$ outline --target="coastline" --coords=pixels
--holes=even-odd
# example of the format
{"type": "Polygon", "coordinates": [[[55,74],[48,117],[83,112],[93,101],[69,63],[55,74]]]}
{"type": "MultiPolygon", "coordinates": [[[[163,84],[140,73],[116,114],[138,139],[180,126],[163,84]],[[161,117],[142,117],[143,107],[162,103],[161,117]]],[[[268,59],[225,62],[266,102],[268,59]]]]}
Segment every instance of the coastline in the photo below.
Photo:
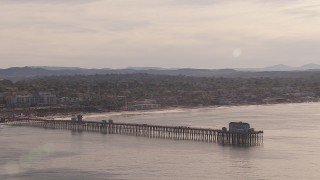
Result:
{"type": "Polygon", "coordinates": [[[183,106],[179,107],[170,107],[155,109],[146,110],[126,111],[124,110],[120,111],[92,112],[82,112],[62,113],[58,113],[55,115],[49,115],[41,117],[40,116],[36,116],[36,118],[42,118],[44,117],[50,119],[57,120],[61,120],[70,119],[72,115],[80,114],[84,116],[84,120],[87,117],[95,117],[99,116],[104,117],[109,116],[138,115],[148,114],[159,113],[180,112],[190,111],[191,110],[212,109],[227,108],[238,107],[259,106],[266,106],[287,105],[302,104],[306,103],[311,104],[309,103],[316,104],[320,102],[298,102],[300,103],[294,102],[296,103],[283,103],[263,104],[258,104],[238,105],[222,105],[204,106],[184,107],[183,106]]]}
{"type": "Polygon", "coordinates": [[[9,109],[1,109],[0,114],[1,117],[13,117],[13,113],[17,117],[37,118],[42,119],[46,118],[47,119],[65,120],[70,119],[72,115],[76,115],[80,114],[84,116],[84,119],[96,116],[106,117],[111,116],[121,116],[125,115],[125,116],[146,114],[155,113],[178,112],[184,112],[193,110],[206,109],[211,109],[228,108],[237,107],[260,106],[267,106],[282,105],[286,104],[289,105],[293,104],[312,103],[319,103],[319,101],[309,101],[305,102],[291,102],[281,103],[259,104],[242,104],[222,105],[200,106],[173,106],[154,109],[142,110],[134,110],[126,111],[128,110],[109,111],[103,110],[96,108],[92,107],[76,108],[65,106],[67,107],[60,106],[52,107],[41,107],[27,108],[13,109],[15,110],[9,109]]]}

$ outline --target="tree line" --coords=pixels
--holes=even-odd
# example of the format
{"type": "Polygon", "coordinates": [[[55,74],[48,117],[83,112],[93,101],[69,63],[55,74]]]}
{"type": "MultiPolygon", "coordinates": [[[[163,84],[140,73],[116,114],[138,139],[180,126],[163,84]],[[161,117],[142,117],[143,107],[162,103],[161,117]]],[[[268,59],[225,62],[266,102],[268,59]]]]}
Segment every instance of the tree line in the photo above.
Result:
{"type": "Polygon", "coordinates": [[[104,75],[96,75],[52,76],[18,81],[14,83],[8,80],[0,80],[0,93],[11,92],[34,92],[45,91],[55,93],[57,98],[70,97],[78,100],[79,105],[88,106],[97,106],[112,110],[121,108],[129,102],[139,101],[146,99],[153,99],[163,106],[184,106],[238,104],[262,104],[266,98],[282,98],[293,102],[298,100],[300,101],[305,99],[316,101],[320,95],[320,76],[291,78],[234,78],[212,77],[195,77],[180,75],[173,76],[169,75],[133,74],[108,74],[104,75]]]}

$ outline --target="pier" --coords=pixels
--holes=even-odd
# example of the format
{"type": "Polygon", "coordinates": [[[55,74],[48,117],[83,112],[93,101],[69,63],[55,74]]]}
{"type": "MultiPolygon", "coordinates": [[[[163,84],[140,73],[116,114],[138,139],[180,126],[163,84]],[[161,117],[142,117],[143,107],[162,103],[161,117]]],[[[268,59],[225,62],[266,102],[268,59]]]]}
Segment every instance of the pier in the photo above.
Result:
{"type": "Polygon", "coordinates": [[[136,136],[140,136],[152,138],[160,138],[176,140],[189,140],[193,141],[214,142],[224,145],[243,145],[247,146],[256,145],[263,143],[263,131],[258,131],[238,132],[228,131],[224,128],[220,129],[200,128],[193,127],[177,126],[171,126],[153,125],[145,124],[123,123],[116,123],[111,120],[108,121],[104,120],[100,122],[94,121],[81,121],[59,120],[31,119],[17,119],[13,120],[7,119],[9,120],[3,120],[2,124],[13,126],[25,126],[46,128],[55,129],[63,129],[79,131],[97,132],[105,134],[118,134],[136,136]]]}

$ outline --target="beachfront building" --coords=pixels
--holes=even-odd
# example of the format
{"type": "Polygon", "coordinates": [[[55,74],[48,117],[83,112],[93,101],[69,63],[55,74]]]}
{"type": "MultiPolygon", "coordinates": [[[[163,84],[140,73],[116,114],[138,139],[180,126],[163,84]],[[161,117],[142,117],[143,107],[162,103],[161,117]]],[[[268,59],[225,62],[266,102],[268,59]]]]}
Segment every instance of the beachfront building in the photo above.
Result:
{"type": "Polygon", "coordinates": [[[49,92],[37,92],[39,93],[29,94],[19,94],[11,95],[6,97],[6,102],[7,106],[21,107],[30,106],[41,106],[52,105],[56,104],[56,96],[49,92]]]}
{"type": "Polygon", "coordinates": [[[142,101],[136,101],[127,103],[127,110],[147,110],[156,109],[160,108],[160,104],[158,104],[157,105],[156,100],[150,99],[146,99],[142,101]]]}

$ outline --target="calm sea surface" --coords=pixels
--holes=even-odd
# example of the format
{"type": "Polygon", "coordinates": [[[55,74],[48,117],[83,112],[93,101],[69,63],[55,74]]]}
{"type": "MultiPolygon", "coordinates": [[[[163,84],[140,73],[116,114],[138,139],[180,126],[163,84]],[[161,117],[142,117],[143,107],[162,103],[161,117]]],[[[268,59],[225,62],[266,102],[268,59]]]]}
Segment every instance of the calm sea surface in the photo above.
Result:
{"type": "Polygon", "coordinates": [[[242,180],[251,179],[255,180],[260,179],[320,179],[320,103],[305,103],[303,104],[291,104],[255,106],[228,107],[174,110],[142,113],[93,115],[84,117],[88,120],[99,120],[112,118],[116,122],[122,121],[136,123],[143,123],[201,127],[220,128],[227,125],[230,121],[245,121],[250,123],[255,129],[264,130],[264,144],[260,146],[247,148],[241,147],[223,146],[213,143],[209,143],[189,141],[181,141],[119,135],[104,135],[99,133],[81,132],[74,132],[67,130],[54,130],[26,127],[16,127],[0,126],[0,179],[17,180],[30,180],[72,179],[76,180],[83,179],[169,179],[194,180],[211,179],[242,180]]]}

